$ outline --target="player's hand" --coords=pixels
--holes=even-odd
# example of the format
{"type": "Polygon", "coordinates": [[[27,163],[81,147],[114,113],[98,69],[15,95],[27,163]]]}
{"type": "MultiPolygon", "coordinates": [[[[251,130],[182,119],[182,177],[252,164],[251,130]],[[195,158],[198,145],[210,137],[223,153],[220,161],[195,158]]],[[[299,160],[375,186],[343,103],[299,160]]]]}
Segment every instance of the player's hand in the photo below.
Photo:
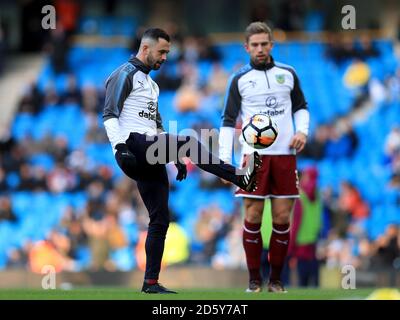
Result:
{"type": "Polygon", "coordinates": [[[307,136],[303,133],[302,132],[297,132],[292,138],[289,147],[296,149],[297,152],[301,152],[303,150],[307,140],[307,136]]]}
{"type": "Polygon", "coordinates": [[[135,155],[130,151],[125,143],[120,143],[116,145],[115,148],[117,150],[116,155],[121,161],[123,163],[131,167],[136,166],[137,162],[135,155]]]}
{"type": "Polygon", "coordinates": [[[181,181],[185,179],[186,179],[187,175],[187,171],[186,164],[183,164],[179,162],[178,161],[175,165],[178,171],[176,178],[177,181],[181,181]]]}

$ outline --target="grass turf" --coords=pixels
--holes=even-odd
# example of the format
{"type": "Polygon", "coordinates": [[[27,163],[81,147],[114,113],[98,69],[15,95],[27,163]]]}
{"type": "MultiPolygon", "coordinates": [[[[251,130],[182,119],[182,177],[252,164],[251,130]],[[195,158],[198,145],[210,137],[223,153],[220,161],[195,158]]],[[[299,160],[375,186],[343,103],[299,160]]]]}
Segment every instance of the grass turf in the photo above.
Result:
{"type": "Polygon", "coordinates": [[[138,289],[122,288],[111,288],[74,288],[70,290],[64,290],[58,289],[54,290],[32,289],[0,289],[0,300],[344,300],[365,299],[374,289],[356,289],[352,290],[336,289],[307,289],[289,288],[288,293],[284,294],[275,294],[266,292],[262,292],[257,294],[244,292],[243,288],[237,289],[188,289],[176,290],[180,293],[176,295],[152,295],[139,293],[138,289]]]}

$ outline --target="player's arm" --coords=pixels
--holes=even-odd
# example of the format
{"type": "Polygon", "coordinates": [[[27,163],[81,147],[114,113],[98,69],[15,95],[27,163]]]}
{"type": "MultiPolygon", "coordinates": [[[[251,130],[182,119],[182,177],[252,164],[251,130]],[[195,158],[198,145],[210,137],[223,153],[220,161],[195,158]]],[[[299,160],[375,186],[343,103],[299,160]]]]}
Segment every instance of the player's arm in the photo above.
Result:
{"type": "Polygon", "coordinates": [[[110,76],[106,83],[105,104],[103,115],[103,120],[107,135],[111,143],[114,153],[118,150],[126,147],[124,139],[121,135],[121,133],[118,119],[123,109],[124,102],[132,90],[133,85],[132,83],[132,79],[128,72],[121,71],[113,75],[110,76]]]}
{"type": "Polygon", "coordinates": [[[165,130],[162,123],[162,119],[158,109],[158,106],[157,108],[156,119],[157,131],[158,133],[162,133],[166,131],[165,130]]]}
{"type": "Polygon", "coordinates": [[[238,87],[238,76],[232,76],[228,86],[225,101],[225,103],[222,115],[220,131],[219,138],[219,156],[221,160],[228,163],[232,163],[232,158],[233,142],[235,131],[236,120],[240,110],[241,104],[241,98],[238,87]]]}
{"type": "Polygon", "coordinates": [[[295,135],[292,137],[290,145],[291,148],[295,148],[297,152],[301,152],[303,150],[307,140],[309,128],[309,124],[310,118],[306,100],[302,91],[299,80],[295,72],[293,72],[294,82],[293,88],[291,92],[292,109],[296,131],[295,135]]]}

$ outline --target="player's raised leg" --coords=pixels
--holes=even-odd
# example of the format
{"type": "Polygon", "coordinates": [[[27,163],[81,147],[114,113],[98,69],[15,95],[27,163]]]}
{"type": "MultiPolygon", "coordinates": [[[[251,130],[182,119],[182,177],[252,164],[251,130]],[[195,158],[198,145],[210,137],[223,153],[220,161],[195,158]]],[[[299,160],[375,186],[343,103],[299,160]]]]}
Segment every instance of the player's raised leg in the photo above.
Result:
{"type": "Polygon", "coordinates": [[[257,152],[251,154],[247,165],[244,169],[239,169],[229,164],[224,162],[212,153],[208,151],[206,147],[196,139],[193,137],[188,136],[182,139],[184,137],[172,136],[173,139],[177,138],[178,152],[178,158],[185,156],[190,158],[193,162],[196,165],[200,168],[232,183],[236,185],[240,188],[249,192],[255,191],[257,187],[256,175],[258,170],[261,166],[261,158],[257,152]]]}
{"type": "MultiPolygon", "coordinates": [[[[246,167],[239,169],[229,164],[224,162],[216,156],[207,150],[207,148],[195,138],[190,136],[178,136],[170,134],[160,134],[152,137],[148,137],[138,134],[132,134],[126,143],[134,154],[137,143],[146,145],[146,162],[155,163],[167,163],[172,161],[176,163],[184,157],[190,158],[194,164],[200,168],[221,178],[231,182],[240,188],[248,192],[256,191],[257,187],[257,172],[262,163],[261,158],[257,152],[252,153],[249,157],[246,167]]],[[[140,154],[138,160],[140,161],[140,154]]]]}

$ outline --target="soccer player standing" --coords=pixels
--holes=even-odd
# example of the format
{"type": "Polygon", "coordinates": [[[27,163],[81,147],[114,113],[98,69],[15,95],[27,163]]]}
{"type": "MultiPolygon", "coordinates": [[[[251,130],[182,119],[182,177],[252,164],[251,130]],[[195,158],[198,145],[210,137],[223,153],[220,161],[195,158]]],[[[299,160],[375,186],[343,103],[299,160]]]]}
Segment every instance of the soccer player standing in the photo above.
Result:
{"type": "MultiPolygon", "coordinates": [[[[245,48],[250,57],[250,63],[234,74],[228,86],[219,139],[220,151],[220,158],[227,163],[231,163],[235,122],[240,112],[243,121],[253,115],[259,113],[269,114],[278,127],[278,136],[273,145],[265,149],[259,150],[262,160],[262,166],[257,177],[258,189],[254,192],[247,192],[238,189],[234,195],[244,198],[245,218],[244,216],[243,243],[249,275],[249,286],[246,292],[260,292],[262,288],[260,269],[262,246],[262,240],[260,230],[265,199],[271,198],[273,231],[270,239],[269,254],[269,260],[271,268],[268,284],[268,292],[286,292],[280,278],[287,253],[290,231],[290,217],[295,199],[299,197],[295,154],[304,148],[308,134],[309,122],[309,114],[304,96],[299,84],[299,80],[293,68],[275,61],[270,53],[273,47],[272,30],[263,22],[253,22],[247,27],[245,35],[245,48]]],[[[248,155],[255,151],[250,146],[244,143],[242,150],[244,165],[248,155]]]]}
{"type": "Polygon", "coordinates": [[[176,179],[180,181],[186,178],[187,170],[182,158],[189,157],[198,167],[233,183],[244,190],[253,191],[257,188],[256,179],[257,169],[261,166],[260,156],[256,153],[251,154],[253,163],[239,173],[231,164],[226,164],[207,150],[204,146],[195,139],[188,136],[177,136],[164,132],[160,115],[158,111],[158,102],[159,88],[149,75],[150,70],[158,70],[166,60],[170,47],[170,37],[165,31],[155,28],[144,31],[138,53],[114,71],[106,81],[106,88],[105,105],[103,115],[104,125],[119,167],[129,177],[137,182],[138,190],[149,213],[150,219],[145,246],[146,256],[146,266],[142,291],[146,293],[176,293],[160,285],[158,281],[164,247],[165,238],[169,224],[168,198],[169,194],[169,184],[165,164],[173,161],[178,169],[178,173],[176,179]]]}

